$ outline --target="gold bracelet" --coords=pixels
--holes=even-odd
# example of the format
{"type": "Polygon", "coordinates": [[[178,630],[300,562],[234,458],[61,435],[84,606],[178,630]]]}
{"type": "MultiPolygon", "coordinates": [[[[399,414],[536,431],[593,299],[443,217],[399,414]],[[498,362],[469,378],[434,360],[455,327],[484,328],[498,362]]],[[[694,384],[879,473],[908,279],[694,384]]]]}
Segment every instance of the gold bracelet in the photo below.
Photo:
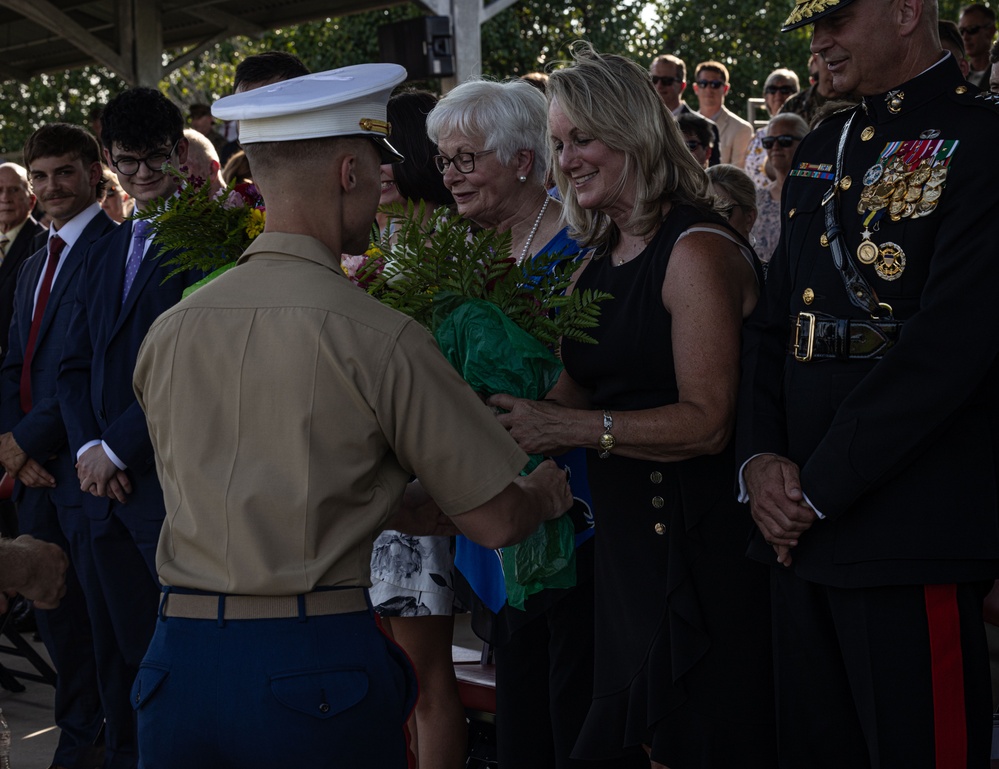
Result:
{"type": "Polygon", "coordinates": [[[603,411],[603,421],[604,433],[598,438],[598,458],[605,459],[609,457],[611,450],[616,446],[616,440],[611,432],[613,428],[613,418],[610,411],[603,411]]]}

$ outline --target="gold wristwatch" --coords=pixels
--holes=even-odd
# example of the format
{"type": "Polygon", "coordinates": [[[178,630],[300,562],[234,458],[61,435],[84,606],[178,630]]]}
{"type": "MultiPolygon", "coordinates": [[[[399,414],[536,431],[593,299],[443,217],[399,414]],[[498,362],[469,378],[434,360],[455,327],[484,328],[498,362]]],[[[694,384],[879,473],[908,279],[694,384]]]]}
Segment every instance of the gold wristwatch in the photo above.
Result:
{"type": "Polygon", "coordinates": [[[603,411],[603,423],[604,433],[598,438],[598,456],[601,460],[609,457],[611,450],[616,446],[616,440],[612,434],[613,424],[613,417],[609,411],[603,411]]]}

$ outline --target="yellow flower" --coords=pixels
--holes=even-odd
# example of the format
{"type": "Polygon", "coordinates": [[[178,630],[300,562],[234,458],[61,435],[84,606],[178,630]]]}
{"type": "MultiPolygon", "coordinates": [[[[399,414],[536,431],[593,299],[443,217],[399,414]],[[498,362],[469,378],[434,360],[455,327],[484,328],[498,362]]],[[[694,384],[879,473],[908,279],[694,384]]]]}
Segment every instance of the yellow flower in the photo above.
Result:
{"type": "Polygon", "coordinates": [[[245,229],[247,236],[252,239],[256,238],[263,231],[265,222],[265,211],[255,208],[250,210],[245,229]]]}

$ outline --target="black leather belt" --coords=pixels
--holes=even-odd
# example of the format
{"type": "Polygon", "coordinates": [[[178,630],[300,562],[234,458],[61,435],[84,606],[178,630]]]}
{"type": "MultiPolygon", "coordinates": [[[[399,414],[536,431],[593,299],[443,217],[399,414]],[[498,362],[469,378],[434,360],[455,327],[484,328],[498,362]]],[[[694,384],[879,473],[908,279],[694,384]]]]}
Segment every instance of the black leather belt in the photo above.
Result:
{"type": "Polygon", "coordinates": [[[903,322],[891,320],[842,319],[813,313],[802,312],[791,318],[792,325],[790,343],[790,351],[798,362],[826,359],[879,359],[898,341],[903,322]]]}

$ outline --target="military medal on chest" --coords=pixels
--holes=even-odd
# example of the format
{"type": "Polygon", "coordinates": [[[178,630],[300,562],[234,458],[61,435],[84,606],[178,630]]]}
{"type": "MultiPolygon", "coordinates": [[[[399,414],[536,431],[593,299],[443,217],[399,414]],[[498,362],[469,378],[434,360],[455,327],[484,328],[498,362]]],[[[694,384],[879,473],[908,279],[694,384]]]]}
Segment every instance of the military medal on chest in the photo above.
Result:
{"type": "Polygon", "coordinates": [[[939,203],[945,184],[949,162],[958,144],[957,140],[941,140],[938,131],[928,129],[916,140],[889,142],[882,151],[877,162],[863,174],[864,185],[857,208],[863,223],[862,239],[856,251],[857,258],[862,264],[873,265],[878,276],[887,281],[897,280],[905,269],[906,259],[903,249],[895,242],[875,243],[871,238],[878,231],[886,216],[891,222],[924,217],[932,213],[939,203]]]}

